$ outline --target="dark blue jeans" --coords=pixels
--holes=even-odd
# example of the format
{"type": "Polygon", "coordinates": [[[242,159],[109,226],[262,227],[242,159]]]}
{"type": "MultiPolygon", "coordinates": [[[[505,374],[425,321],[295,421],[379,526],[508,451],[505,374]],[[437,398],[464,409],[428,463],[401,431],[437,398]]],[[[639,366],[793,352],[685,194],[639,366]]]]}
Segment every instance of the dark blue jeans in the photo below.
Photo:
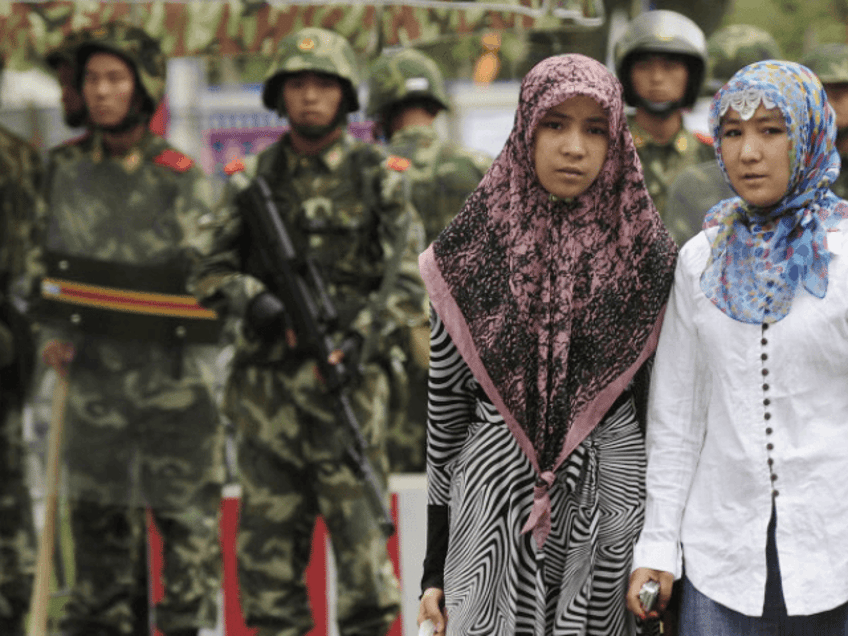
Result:
{"type": "Polygon", "coordinates": [[[754,617],[741,614],[713,601],[695,589],[688,579],[684,579],[683,586],[679,636],[848,636],[848,603],[828,611],[812,615],[788,616],[784,601],[775,538],[776,515],[773,510],[768,530],[767,547],[767,577],[763,616],[754,617]]]}

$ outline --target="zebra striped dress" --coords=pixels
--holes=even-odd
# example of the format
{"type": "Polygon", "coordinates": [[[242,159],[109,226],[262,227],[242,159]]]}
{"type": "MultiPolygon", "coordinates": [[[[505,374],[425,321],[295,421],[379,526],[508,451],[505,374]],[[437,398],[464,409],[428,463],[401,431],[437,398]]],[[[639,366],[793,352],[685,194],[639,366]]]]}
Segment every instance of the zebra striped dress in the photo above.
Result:
{"type": "Polygon", "coordinates": [[[428,503],[431,514],[441,507],[447,508],[449,542],[443,568],[448,636],[624,636],[638,633],[635,619],[625,608],[625,595],[630,571],[632,546],[643,524],[645,451],[632,399],[621,400],[560,468],[551,491],[552,530],[541,551],[530,533],[520,534],[532,508],[535,472],[501,417],[473,377],[434,311],[432,324],[428,419],[428,503]]]}

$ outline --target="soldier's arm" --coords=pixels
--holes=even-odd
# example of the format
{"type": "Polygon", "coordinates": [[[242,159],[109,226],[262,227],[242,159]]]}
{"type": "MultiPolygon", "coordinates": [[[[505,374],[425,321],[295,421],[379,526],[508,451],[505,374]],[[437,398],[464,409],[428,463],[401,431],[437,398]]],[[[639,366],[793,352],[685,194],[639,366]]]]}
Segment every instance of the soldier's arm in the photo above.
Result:
{"type": "MultiPolygon", "coordinates": [[[[386,353],[392,341],[402,338],[401,348],[415,356],[426,356],[428,351],[427,340],[429,329],[426,292],[418,269],[417,258],[424,247],[424,227],[409,197],[409,190],[404,174],[391,169],[383,169],[378,178],[379,199],[380,205],[378,235],[383,258],[381,284],[352,324],[353,329],[363,337],[368,353],[386,353]],[[419,330],[422,337],[415,338],[419,330]]],[[[426,361],[418,362],[426,368],[426,361]]]]}
{"type": "Polygon", "coordinates": [[[186,249],[190,266],[188,289],[201,303],[219,312],[243,317],[250,300],[266,289],[264,284],[256,278],[243,272],[243,265],[240,252],[240,247],[245,229],[239,208],[235,202],[236,188],[229,182],[219,201],[204,213],[193,219],[191,230],[186,233],[187,241],[186,249]]]}
{"type": "Polygon", "coordinates": [[[44,197],[45,169],[38,152],[30,146],[25,146],[18,157],[20,176],[15,185],[14,194],[11,198],[13,209],[9,211],[11,222],[11,236],[6,238],[10,250],[8,263],[10,275],[11,293],[25,298],[31,294],[34,282],[41,274],[41,244],[46,222],[46,203],[44,197]]]}

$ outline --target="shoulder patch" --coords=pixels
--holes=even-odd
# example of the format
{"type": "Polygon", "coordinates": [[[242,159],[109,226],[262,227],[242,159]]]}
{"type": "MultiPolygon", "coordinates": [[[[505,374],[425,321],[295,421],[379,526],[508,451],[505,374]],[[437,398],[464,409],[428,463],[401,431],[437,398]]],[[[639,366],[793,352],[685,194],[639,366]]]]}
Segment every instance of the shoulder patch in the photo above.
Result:
{"type": "Polygon", "coordinates": [[[386,162],[386,167],[391,170],[402,172],[406,171],[411,165],[410,160],[399,156],[394,155],[390,155],[386,162]]]}
{"type": "Polygon", "coordinates": [[[224,172],[227,176],[231,176],[236,173],[241,172],[245,170],[245,165],[241,157],[239,157],[232,160],[226,164],[224,168],[224,172]]]}
{"type": "Polygon", "coordinates": [[[178,151],[171,149],[166,149],[161,154],[154,158],[153,163],[167,167],[177,172],[186,172],[192,167],[194,163],[192,159],[178,151]]]}
{"type": "Polygon", "coordinates": [[[692,134],[694,134],[695,138],[702,143],[707,145],[712,146],[714,141],[713,137],[701,132],[696,131],[692,134]]]}

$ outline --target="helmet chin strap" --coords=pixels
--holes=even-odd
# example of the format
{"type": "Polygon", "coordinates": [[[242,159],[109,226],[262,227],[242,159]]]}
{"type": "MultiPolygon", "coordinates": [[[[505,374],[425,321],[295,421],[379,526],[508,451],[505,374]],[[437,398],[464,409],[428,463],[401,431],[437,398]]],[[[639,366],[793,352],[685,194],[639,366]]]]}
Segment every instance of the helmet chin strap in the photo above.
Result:
{"type": "Polygon", "coordinates": [[[640,98],[638,98],[638,106],[645,109],[647,112],[656,117],[667,119],[680,109],[683,105],[683,101],[679,100],[660,102],[654,102],[640,98]]]}

